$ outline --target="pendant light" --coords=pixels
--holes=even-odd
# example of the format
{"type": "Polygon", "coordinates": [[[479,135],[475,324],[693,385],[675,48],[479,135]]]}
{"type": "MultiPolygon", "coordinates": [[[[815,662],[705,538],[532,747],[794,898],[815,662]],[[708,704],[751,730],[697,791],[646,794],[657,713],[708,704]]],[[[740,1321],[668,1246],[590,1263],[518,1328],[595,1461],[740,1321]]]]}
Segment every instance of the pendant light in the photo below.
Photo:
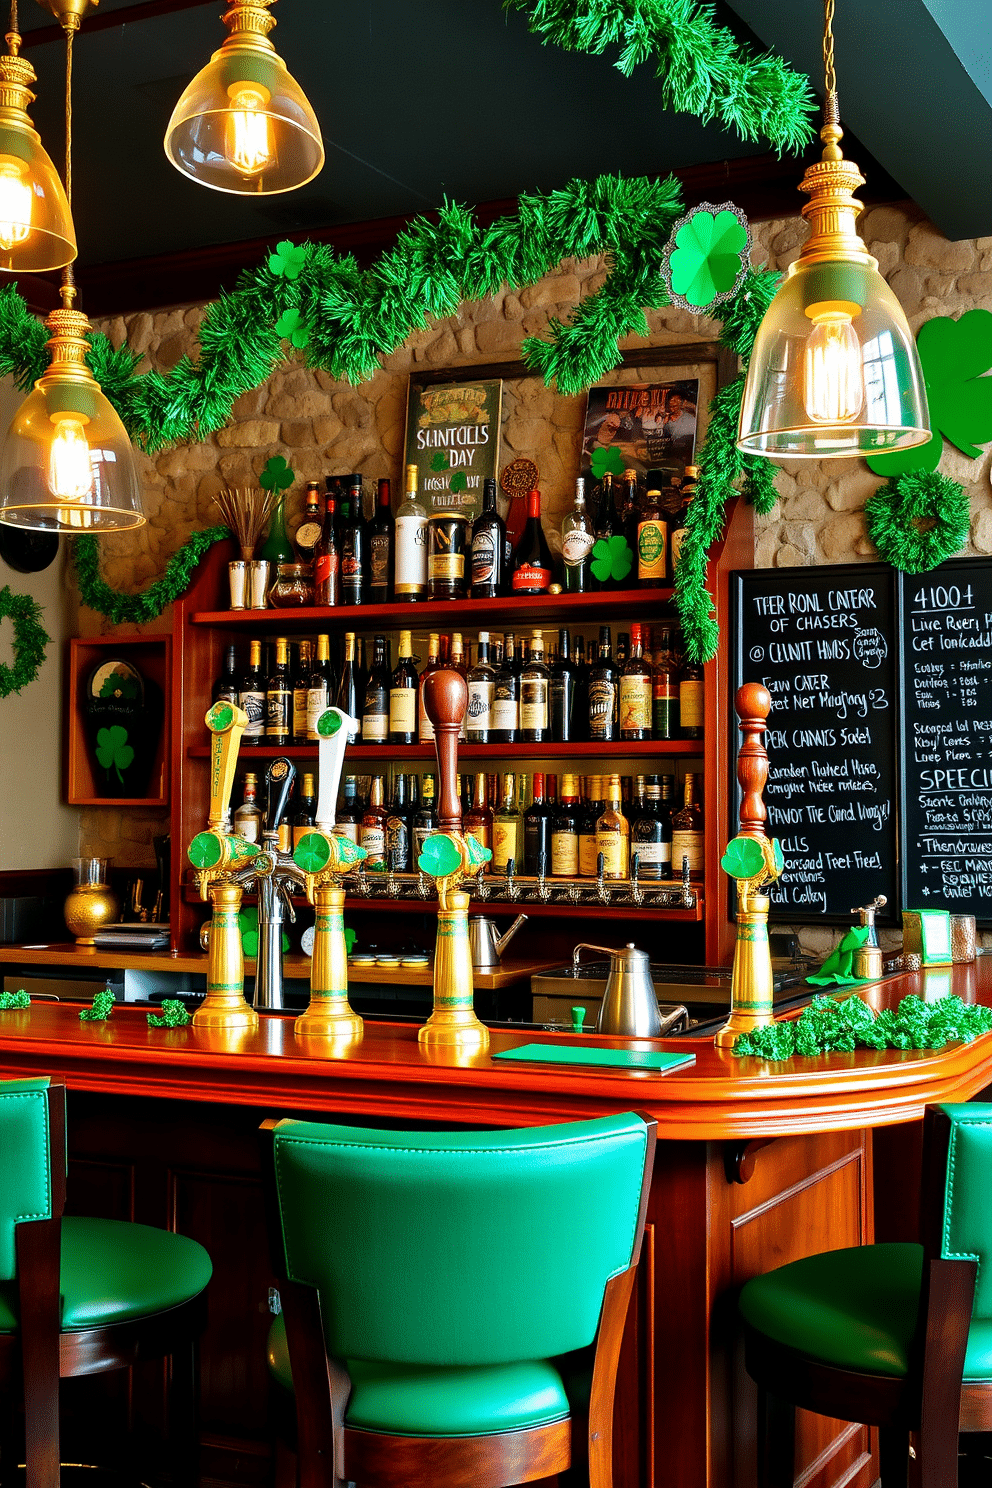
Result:
{"type": "Polygon", "coordinates": [[[17,0],[12,1],[6,53],[0,56],[0,269],[10,272],[45,272],[63,267],[77,256],[76,240],[68,201],[57,172],[26,110],[35,97],[31,89],[37,78],[29,61],[19,55],[22,40],[19,33],[17,0]]]}
{"type": "MultiPolygon", "coordinates": [[[[74,305],[76,291],[71,264],[62,268],[61,305],[47,317],[49,366],[13,418],[0,457],[0,522],[34,530],[72,533],[113,531],[139,526],[145,521],[140,502],[140,486],[131,444],[121,419],[106,398],[87,365],[89,321],[74,305]]],[[[66,201],[71,207],[71,89],[73,37],[89,0],[48,0],[66,33],[66,201]]]]}
{"type": "Polygon", "coordinates": [[[808,168],[800,187],[810,198],[801,211],[812,229],[797,261],[791,265],[758,330],[748,368],[737,443],[744,452],[782,459],[857,456],[905,449],[926,443],[931,436],[923,376],[913,337],[902,308],[855,229],[862,206],[852,193],[865,182],[856,166],[842,156],[832,30],[834,0],[825,0],[824,54],[825,98],[822,159],[808,168]]]}
{"type": "Polygon", "coordinates": [[[324,153],[319,125],[311,105],[267,37],[277,22],[268,12],[275,0],[232,0],[222,20],[230,32],[221,47],[187,87],[172,114],[165,136],[165,153],[178,170],[204,186],[236,194],[274,194],[296,189],[315,177],[324,165],[324,153]]]}

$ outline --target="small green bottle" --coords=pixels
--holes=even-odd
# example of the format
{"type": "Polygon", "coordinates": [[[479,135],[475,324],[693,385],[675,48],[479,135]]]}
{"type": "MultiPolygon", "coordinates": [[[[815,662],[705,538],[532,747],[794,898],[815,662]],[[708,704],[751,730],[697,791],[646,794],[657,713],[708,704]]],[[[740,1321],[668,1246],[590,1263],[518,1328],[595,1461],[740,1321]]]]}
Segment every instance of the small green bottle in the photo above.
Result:
{"type": "Polygon", "coordinates": [[[286,529],[285,518],[286,492],[280,496],[272,513],[268,535],[258,555],[262,559],[270,561],[273,565],[273,581],[275,565],[282,563],[292,563],[296,561],[293,548],[286,529]]]}

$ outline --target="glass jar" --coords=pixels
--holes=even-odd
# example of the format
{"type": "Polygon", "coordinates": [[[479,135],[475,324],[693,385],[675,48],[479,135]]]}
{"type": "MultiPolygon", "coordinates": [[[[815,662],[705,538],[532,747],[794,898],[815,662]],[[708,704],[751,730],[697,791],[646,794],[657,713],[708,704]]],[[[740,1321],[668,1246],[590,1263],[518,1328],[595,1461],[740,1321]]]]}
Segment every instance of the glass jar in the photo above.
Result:
{"type": "Polygon", "coordinates": [[[311,566],[307,564],[289,563],[280,563],[277,568],[276,578],[268,593],[268,602],[270,606],[278,608],[306,607],[313,604],[314,592],[311,566]]]}

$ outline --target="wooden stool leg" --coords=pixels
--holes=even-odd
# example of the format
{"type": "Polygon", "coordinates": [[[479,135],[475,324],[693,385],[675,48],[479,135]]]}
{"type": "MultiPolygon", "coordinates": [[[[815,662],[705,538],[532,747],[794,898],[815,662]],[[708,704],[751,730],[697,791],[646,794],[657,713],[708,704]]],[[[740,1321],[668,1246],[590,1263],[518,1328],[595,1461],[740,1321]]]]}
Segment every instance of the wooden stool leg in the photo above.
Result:
{"type": "Polygon", "coordinates": [[[880,1488],[907,1488],[909,1465],[909,1435],[908,1430],[896,1427],[879,1429],[880,1488]]]}
{"type": "Polygon", "coordinates": [[[194,1338],[175,1350],[171,1357],[171,1372],[169,1395],[169,1433],[173,1459],[172,1472],[177,1488],[199,1488],[199,1341],[194,1338]]]}
{"type": "Polygon", "coordinates": [[[795,1406],[774,1396],[759,1384],[757,1413],[758,1427],[758,1488],[793,1488],[795,1480],[795,1406]]]}

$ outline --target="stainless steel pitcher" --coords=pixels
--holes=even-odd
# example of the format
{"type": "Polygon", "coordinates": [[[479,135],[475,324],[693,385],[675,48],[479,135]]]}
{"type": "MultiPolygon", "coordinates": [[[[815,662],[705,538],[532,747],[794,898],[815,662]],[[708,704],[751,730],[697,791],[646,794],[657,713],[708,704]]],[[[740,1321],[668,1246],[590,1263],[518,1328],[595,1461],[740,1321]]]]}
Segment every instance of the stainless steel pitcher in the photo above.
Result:
{"type": "Polygon", "coordinates": [[[663,1020],[651,974],[649,955],[631,943],[622,948],[609,948],[582,942],[573,949],[573,971],[577,972],[581,950],[588,949],[610,957],[610,968],[596,1024],[596,1032],[629,1037],[659,1037],[684,1016],[685,1009],[681,1006],[663,1020]]]}
{"type": "Polygon", "coordinates": [[[500,966],[502,952],[512,938],[529,917],[525,914],[519,914],[506,932],[500,937],[493,919],[483,916],[472,916],[469,920],[469,937],[474,970],[484,971],[495,970],[500,966]]]}

